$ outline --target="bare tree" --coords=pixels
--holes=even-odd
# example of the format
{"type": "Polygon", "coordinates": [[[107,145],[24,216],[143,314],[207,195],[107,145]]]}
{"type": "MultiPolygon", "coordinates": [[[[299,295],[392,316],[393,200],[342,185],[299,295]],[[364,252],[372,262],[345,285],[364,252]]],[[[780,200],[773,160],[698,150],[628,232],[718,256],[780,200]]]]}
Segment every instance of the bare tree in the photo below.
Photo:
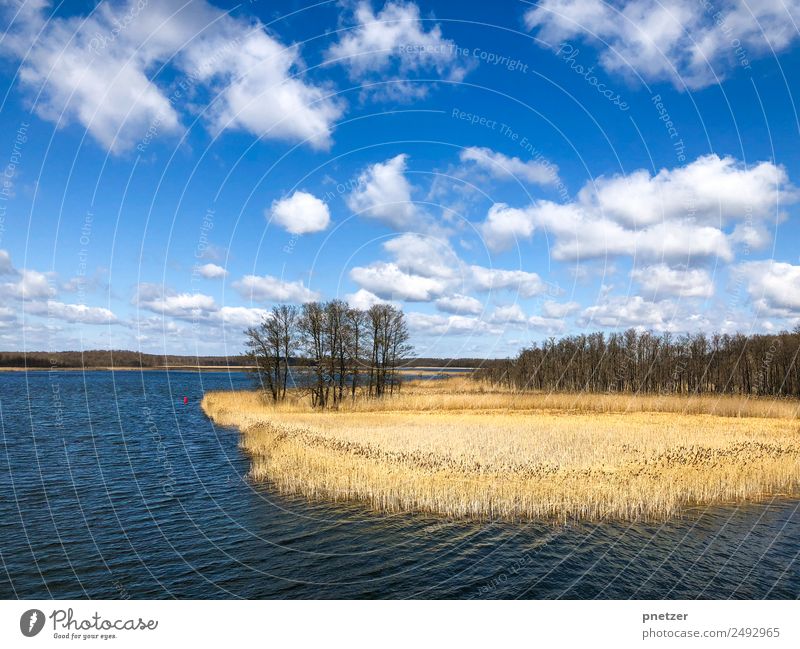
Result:
{"type": "Polygon", "coordinates": [[[297,344],[297,307],[288,305],[281,305],[274,307],[260,325],[246,330],[246,345],[249,357],[253,359],[257,375],[262,386],[276,402],[285,398],[291,356],[295,352],[297,344]]]}
{"type": "Polygon", "coordinates": [[[800,327],[792,331],[769,335],[717,334],[709,336],[703,333],[687,334],[673,338],[669,333],[657,335],[632,329],[606,336],[602,333],[551,339],[522,350],[516,358],[488,362],[476,373],[476,377],[517,389],[679,394],[737,394],[759,396],[800,396],[800,327]]]}
{"type": "Polygon", "coordinates": [[[347,331],[347,345],[349,370],[351,385],[350,384],[351,399],[355,399],[357,389],[359,385],[361,370],[365,362],[363,357],[364,352],[367,323],[367,315],[364,311],[354,308],[349,308],[346,313],[347,331]]]}
{"type": "Polygon", "coordinates": [[[365,365],[368,378],[367,394],[372,397],[380,397],[387,393],[392,394],[399,386],[399,366],[412,350],[404,314],[399,308],[385,304],[376,305],[366,312],[351,307],[339,299],[324,303],[314,302],[305,304],[300,308],[284,305],[274,307],[262,324],[246,331],[249,355],[253,360],[262,384],[275,401],[285,399],[292,356],[298,352],[309,369],[308,380],[303,382],[315,407],[337,407],[345,398],[346,391],[354,400],[361,383],[365,365]]]}
{"type": "Polygon", "coordinates": [[[319,302],[304,304],[298,326],[301,343],[304,353],[309,360],[313,375],[311,384],[312,406],[324,408],[328,402],[328,378],[326,360],[328,354],[327,343],[327,337],[325,333],[325,309],[319,302]]]}

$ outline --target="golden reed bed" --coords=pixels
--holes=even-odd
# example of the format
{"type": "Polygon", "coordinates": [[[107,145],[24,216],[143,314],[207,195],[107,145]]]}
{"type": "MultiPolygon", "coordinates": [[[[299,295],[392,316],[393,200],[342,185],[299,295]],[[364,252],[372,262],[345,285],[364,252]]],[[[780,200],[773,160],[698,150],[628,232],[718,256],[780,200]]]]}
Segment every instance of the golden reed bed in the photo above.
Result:
{"type": "Polygon", "coordinates": [[[490,389],[466,378],[405,384],[400,395],[379,401],[357,400],[336,411],[316,412],[300,397],[275,407],[255,392],[208,392],[201,407],[216,423],[241,429],[241,445],[252,458],[251,479],[272,481],[281,491],[334,500],[357,499],[383,511],[418,510],[459,517],[578,519],[665,519],[689,505],[738,502],[778,495],[800,495],[800,425],[797,402],[726,397],[643,397],[623,395],[522,394],[490,389]]]}

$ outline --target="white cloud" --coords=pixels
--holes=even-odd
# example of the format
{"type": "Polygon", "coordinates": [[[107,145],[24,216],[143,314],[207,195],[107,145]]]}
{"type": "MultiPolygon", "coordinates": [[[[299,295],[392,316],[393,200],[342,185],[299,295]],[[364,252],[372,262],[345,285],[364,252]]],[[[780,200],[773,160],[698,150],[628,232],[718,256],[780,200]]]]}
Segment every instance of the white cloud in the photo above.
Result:
{"type": "Polygon", "coordinates": [[[258,302],[277,302],[300,303],[310,302],[319,299],[320,294],[305,287],[302,281],[285,281],[273,276],[246,275],[240,280],[234,283],[233,287],[246,299],[258,302]]]}
{"type": "Polygon", "coordinates": [[[482,302],[471,296],[456,293],[437,299],[436,306],[438,310],[448,313],[457,314],[468,314],[475,315],[479,314],[483,311],[484,307],[482,302]]]}
{"type": "Polygon", "coordinates": [[[784,50],[798,37],[797,24],[800,19],[800,3],[794,1],[738,2],[726,0],[711,4],[689,0],[625,0],[613,4],[598,0],[543,0],[524,15],[528,28],[537,30],[536,36],[555,47],[562,41],[582,38],[598,48],[600,63],[607,71],[641,75],[646,81],[669,80],[678,88],[700,88],[714,83],[736,67],[748,67],[752,59],[784,50]]]}
{"type": "Polygon", "coordinates": [[[543,303],[541,311],[543,316],[550,318],[561,319],[577,312],[580,308],[580,304],[576,302],[559,303],[554,301],[548,300],[543,303]]]}
{"type": "Polygon", "coordinates": [[[640,284],[643,290],[652,295],[673,295],[688,298],[707,298],[712,296],[714,292],[713,282],[707,270],[700,268],[689,268],[683,267],[673,268],[663,263],[635,269],[631,272],[632,279],[640,284]]]}
{"type": "Polygon", "coordinates": [[[140,6],[139,0],[100,4],[89,16],[53,17],[46,21],[44,4],[17,16],[0,45],[0,52],[21,59],[19,81],[36,97],[35,110],[40,117],[60,124],[78,122],[107,149],[116,152],[128,149],[154,135],[178,132],[182,127],[178,107],[190,109],[199,89],[215,99],[205,114],[214,132],[235,127],[263,137],[308,141],[318,149],[329,146],[331,128],[342,112],[341,105],[329,97],[329,89],[307,83],[296,76],[304,68],[297,47],[284,47],[256,21],[234,18],[205,1],[164,0],[140,6]],[[176,87],[158,86],[152,75],[162,64],[175,71],[176,87]]]}
{"type": "Polygon", "coordinates": [[[229,325],[235,327],[253,327],[259,325],[268,315],[268,311],[264,309],[236,306],[223,306],[214,314],[214,318],[218,320],[225,325],[229,325]]]}
{"type": "Polygon", "coordinates": [[[495,291],[506,290],[515,291],[524,297],[530,297],[541,294],[547,291],[547,286],[537,274],[520,270],[506,270],[494,268],[488,268],[476,265],[469,266],[471,284],[478,291],[495,291]]]}
{"type": "Polygon", "coordinates": [[[45,302],[32,302],[25,305],[25,311],[32,314],[72,323],[87,324],[113,324],[118,322],[116,315],[109,309],[101,307],[94,307],[81,304],[66,304],[52,299],[45,302]]]}
{"type": "Polygon", "coordinates": [[[0,249],[0,275],[5,275],[14,273],[14,268],[12,264],[10,254],[5,250],[0,249]]]}
{"type": "Polygon", "coordinates": [[[528,320],[526,315],[518,304],[510,304],[512,305],[500,306],[496,308],[491,317],[491,321],[496,323],[511,324],[511,323],[518,324],[524,323],[528,320]]]}
{"type": "MultiPolygon", "coordinates": [[[[241,306],[218,306],[213,297],[199,293],[180,293],[169,288],[151,284],[140,284],[134,302],[140,307],[160,315],[207,326],[219,325],[243,328],[257,325],[269,315],[267,309],[241,306]]],[[[183,331],[174,323],[163,318],[159,319],[138,320],[138,327],[159,330],[169,325],[171,332],[183,331]]],[[[262,297],[259,291],[265,291],[265,287],[257,282],[253,282],[253,292],[262,297]]],[[[283,286],[285,291],[296,291],[296,285],[283,286]]],[[[264,280],[260,276],[257,280],[264,280]]],[[[283,301],[294,301],[287,299],[283,301]]]]}
{"type": "Polygon", "coordinates": [[[407,316],[408,325],[411,330],[423,335],[463,335],[493,332],[498,334],[498,330],[493,329],[489,324],[477,318],[458,315],[445,316],[415,312],[409,312],[407,316]]]}
{"type": "MultiPolygon", "coordinates": [[[[68,304],[52,299],[57,295],[55,273],[44,273],[31,269],[15,269],[7,251],[0,249],[0,274],[14,278],[10,281],[0,284],[0,296],[20,300],[26,313],[71,323],[90,324],[112,324],[119,321],[111,310],[101,307],[93,307],[82,304],[68,304]]],[[[0,319],[9,320],[4,314],[15,314],[17,312],[4,306],[0,310],[0,319]]]]}
{"type": "Polygon", "coordinates": [[[654,176],[642,169],[629,174],[598,178],[592,183],[587,183],[580,192],[579,201],[585,209],[600,214],[626,227],[644,227],[679,219],[691,219],[698,224],[714,226],[748,218],[761,219],[776,218],[776,204],[795,201],[798,193],[789,183],[785,168],[763,161],[747,168],[732,158],[709,154],[698,158],[688,165],[671,169],[662,169],[654,176]]]}
{"type": "Polygon", "coordinates": [[[330,223],[330,215],[328,207],[323,201],[311,194],[303,191],[296,191],[289,197],[273,202],[271,209],[271,219],[292,234],[307,234],[325,230],[330,223]]]}
{"type": "Polygon", "coordinates": [[[777,218],[776,205],[797,201],[797,191],[789,183],[784,169],[766,161],[747,169],[732,159],[710,155],[699,158],[687,166],[672,170],[663,170],[654,176],[641,169],[626,176],[601,177],[583,187],[576,202],[564,205],[546,201],[538,201],[524,208],[511,208],[502,203],[492,206],[481,228],[488,245],[494,250],[506,249],[517,239],[530,236],[537,227],[556,237],[550,252],[555,260],[575,260],[614,256],[634,256],[657,260],[689,261],[696,258],[716,257],[729,262],[733,257],[732,244],[756,241],[753,237],[735,229],[729,234],[724,228],[744,222],[759,222],[777,218]]]}
{"type": "Polygon", "coordinates": [[[440,279],[407,273],[393,263],[377,262],[365,267],[354,267],[350,272],[351,279],[365,289],[384,299],[418,301],[426,302],[431,301],[445,292],[447,288],[447,283],[440,279]]]}
{"type": "Polygon", "coordinates": [[[207,279],[211,279],[224,278],[229,272],[223,267],[213,263],[206,263],[206,264],[197,266],[196,270],[198,274],[207,279]]]}
{"type": "MultiPolygon", "coordinates": [[[[142,331],[165,334],[175,337],[181,336],[186,336],[187,330],[185,326],[173,320],[169,320],[163,317],[151,316],[146,318],[139,317],[131,323],[131,326],[138,331],[142,331]]],[[[147,336],[138,336],[136,340],[142,340],[149,339],[147,336]]]]}
{"type": "Polygon", "coordinates": [[[161,315],[190,320],[198,320],[207,318],[210,314],[217,311],[217,306],[213,297],[200,293],[178,293],[166,288],[151,284],[140,284],[134,302],[140,307],[161,315]]]}
{"type": "Polygon", "coordinates": [[[765,249],[773,242],[773,235],[763,223],[756,223],[744,222],[736,225],[728,239],[734,244],[739,244],[746,249],[750,250],[755,249],[765,249]]]}
{"type": "Polygon", "coordinates": [[[436,277],[444,279],[453,278],[457,275],[461,261],[446,239],[439,238],[411,233],[407,233],[389,240],[383,246],[385,250],[391,254],[398,266],[407,271],[427,277],[436,277]]]}
{"type": "Polygon", "coordinates": [[[763,313],[785,317],[800,316],[800,266],[788,263],[766,260],[740,264],[736,270],[747,283],[747,290],[757,309],[763,313]]]}
{"type": "Polygon", "coordinates": [[[363,216],[375,219],[397,230],[413,229],[419,222],[418,211],[411,198],[411,186],[405,176],[407,156],[402,153],[382,163],[376,163],[367,168],[359,177],[356,189],[346,198],[348,207],[353,211],[363,216]]]}
{"type": "Polygon", "coordinates": [[[657,302],[650,301],[638,296],[605,297],[600,303],[584,309],[581,320],[584,326],[617,327],[632,327],[651,328],[659,330],[670,329],[670,321],[674,313],[674,306],[667,301],[657,302]]]}
{"type": "Polygon", "coordinates": [[[228,26],[229,32],[214,34],[199,39],[188,52],[191,63],[199,72],[199,78],[206,83],[215,99],[208,110],[213,130],[237,128],[263,138],[308,141],[313,148],[328,149],[331,143],[331,131],[335,122],[341,117],[345,106],[334,97],[333,88],[313,85],[302,80],[300,74],[304,66],[297,46],[286,47],[266,33],[260,26],[254,29],[250,24],[234,21],[228,26]],[[221,53],[215,57],[209,57],[208,51],[221,53]],[[234,47],[224,47],[231,42],[235,43],[234,47]]]}
{"type": "Polygon", "coordinates": [[[17,271],[12,268],[8,274],[12,274],[16,277],[14,281],[6,282],[0,285],[0,295],[11,297],[23,300],[36,300],[48,298],[54,296],[56,292],[49,275],[32,269],[22,269],[17,271]]]}
{"type": "Polygon", "coordinates": [[[527,323],[531,328],[544,331],[551,334],[563,333],[566,328],[564,321],[559,318],[547,317],[535,315],[528,318],[527,323]]]}
{"type": "Polygon", "coordinates": [[[564,331],[565,327],[563,320],[559,318],[551,317],[545,317],[537,315],[528,317],[519,304],[514,303],[510,305],[498,306],[493,313],[490,319],[491,323],[509,325],[526,325],[531,328],[544,331],[548,333],[559,333],[564,331]]]}
{"type": "Polygon", "coordinates": [[[460,157],[461,162],[473,162],[479,167],[485,170],[494,177],[503,180],[515,178],[539,185],[553,185],[559,182],[558,167],[546,160],[539,160],[523,161],[517,157],[510,157],[485,147],[468,147],[461,152],[460,157]]]}
{"type": "Polygon", "coordinates": [[[387,304],[390,302],[382,299],[373,293],[364,289],[359,289],[354,293],[345,295],[345,300],[351,307],[363,310],[367,310],[375,304],[387,304]]]}
{"type": "Polygon", "coordinates": [[[536,209],[528,208],[521,209],[509,207],[506,203],[495,203],[490,208],[486,219],[480,229],[487,246],[490,250],[497,251],[507,249],[520,239],[529,239],[534,232],[537,213],[536,209]]]}
{"type": "Polygon", "coordinates": [[[391,81],[389,85],[383,87],[383,96],[398,99],[424,96],[427,86],[408,82],[410,75],[418,71],[435,71],[439,76],[454,80],[461,80],[467,69],[459,63],[459,57],[453,41],[443,38],[439,24],[426,31],[420,18],[419,8],[414,3],[388,2],[376,16],[368,2],[360,2],[355,11],[356,27],[347,30],[326,52],[326,60],[346,66],[352,79],[356,81],[391,81]]]}

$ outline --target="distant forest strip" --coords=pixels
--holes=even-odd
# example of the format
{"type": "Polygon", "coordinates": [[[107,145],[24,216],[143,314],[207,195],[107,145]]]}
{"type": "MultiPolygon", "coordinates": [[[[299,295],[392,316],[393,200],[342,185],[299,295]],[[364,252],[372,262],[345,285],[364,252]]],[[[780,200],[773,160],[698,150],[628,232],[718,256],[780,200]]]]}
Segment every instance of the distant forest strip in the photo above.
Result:
{"type": "MultiPolygon", "coordinates": [[[[63,369],[104,368],[132,368],[163,369],[171,367],[253,367],[253,359],[247,356],[193,356],[148,354],[127,350],[87,350],[89,351],[29,352],[8,351],[0,353],[0,368],[63,369]]],[[[466,358],[426,358],[405,359],[400,369],[409,368],[436,367],[477,368],[486,363],[486,359],[466,358]]],[[[292,358],[289,365],[301,367],[309,364],[308,359],[292,358]]]]}
{"type": "Polygon", "coordinates": [[[89,351],[31,352],[0,352],[0,367],[23,368],[53,368],[60,369],[117,367],[122,368],[161,368],[175,366],[238,366],[250,364],[250,360],[243,356],[190,356],[147,354],[125,350],[87,350],[89,351]]]}
{"type": "Polygon", "coordinates": [[[707,335],[702,333],[677,336],[671,333],[657,334],[630,329],[622,333],[575,335],[546,341],[522,350],[516,358],[487,362],[474,376],[494,384],[518,390],[682,394],[733,394],[763,396],[800,396],[800,326],[793,331],[765,335],[721,334],[707,335]]]}

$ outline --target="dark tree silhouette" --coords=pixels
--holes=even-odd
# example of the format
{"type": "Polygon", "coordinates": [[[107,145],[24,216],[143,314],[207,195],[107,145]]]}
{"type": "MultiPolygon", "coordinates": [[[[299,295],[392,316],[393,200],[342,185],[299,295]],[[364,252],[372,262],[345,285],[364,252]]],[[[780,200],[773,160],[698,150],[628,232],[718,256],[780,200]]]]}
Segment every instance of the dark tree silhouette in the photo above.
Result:
{"type": "Polygon", "coordinates": [[[549,340],[523,349],[515,359],[489,361],[474,374],[476,378],[520,390],[535,390],[683,394],[737,394],[759,396],[800,396],[800,326],[793,331],[770,335],[688,334],[676,337],[669,333],[657,334],[630,329],[622,333],[578,335],[549,340]]]}

